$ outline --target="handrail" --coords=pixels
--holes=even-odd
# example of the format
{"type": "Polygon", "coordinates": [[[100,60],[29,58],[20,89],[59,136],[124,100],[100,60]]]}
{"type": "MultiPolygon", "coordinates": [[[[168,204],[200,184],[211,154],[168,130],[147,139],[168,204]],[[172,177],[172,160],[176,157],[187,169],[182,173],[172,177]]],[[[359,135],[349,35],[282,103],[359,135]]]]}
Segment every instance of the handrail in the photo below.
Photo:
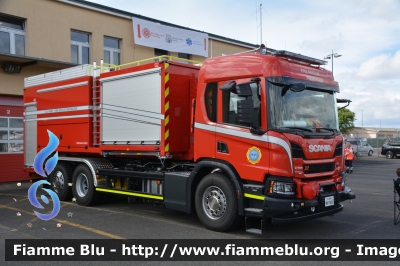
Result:
{"type": "Polygon", "coordinates": [[[88,76],[94,76],[95,70],[100,70],[100,73],[103,73],[107,71],[108,70],[115,70],[117,66],[118,65],[106,63],[102,63],[100,66],[96,66],[95,62],[94,64],[89,66],[88,69],[88,76]]]}
{"type": "Polygon", "coordinates": [[[119,70],[123,68],[142,65],[143,64],[153,62],[159,62],[163,61],[176,62],[185,63],[197,66],[201,66],[202,62],[198,61],[181,58],[172,56],[164,55],[160,55],[162,56],[158,56],[150,58],[132,62],[119,65],[112,64],[106,63],[102,63],[100,66],[90,65],[88,69],[88,75],[90,76],[94,75],[95,70],[100,70],[100,73],[103,73],[107,71],[114,70],[119,70]]]}
{"type": "Polygon", "coordinates": [[[198,66],[202,66],[202,62],[198,61],[181,58],[172,56],[165,55],[161,55],[161,56],[154,57],[129,63],[119,65],[114,69],[118,70],[122,68],[133,66],[138,66],[142,64],[156,61],[164,61],[177,62],[186,63],[198,66]]]}

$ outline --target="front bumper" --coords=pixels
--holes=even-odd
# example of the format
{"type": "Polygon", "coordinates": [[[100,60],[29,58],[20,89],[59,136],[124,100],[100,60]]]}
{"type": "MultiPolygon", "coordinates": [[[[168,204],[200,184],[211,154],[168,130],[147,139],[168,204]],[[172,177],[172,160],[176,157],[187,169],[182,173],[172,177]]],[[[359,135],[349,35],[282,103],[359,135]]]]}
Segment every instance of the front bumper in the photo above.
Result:
{"type": "Polygon", "coordinates": [[[345,190],[340,192],[336,191],[331,191],[323,193],[311,200],[301,199],[292,199],[271,197],[265,196],[263,203],[262,211],[256,213],[254,212],[247,212],[246,216],[250,217],[271,218],[273,224],[284,224],[314,219],[335,214],[343,210],[343,206],[340,202],[353,199],[355,198],[355,194],[350,191],[350,189],[345,190]],[[326,206],[326,200],[327,198],[331,200],[329,206],[326,206]]]}
{"type": "Polygon", "coordinates": [[[263,204],[263,209],[265,213],[290,212],[298,211],[301,210],[310,209],[310,207],[320,208],[324,208],[323,204],[326,197],[334,196],[334,203],[337,204],[345,200],[351,199],[355,199],[355,194],[349,190],[347,191],[338,192],[334,191],[320,195],[311,200],[300,199],[296,199],[278,198],[265,196],[263,204]]]}
{"type": "Polygon", "coordinates": [[[272,224],[276,225],[281,224],[287,224],[292,223],[309,220],[318,218],[335,214],[336,213],[340,212],[344,209],[342,204],[337,204],[331,208],[324,210],[312,213],[306,212],[302,214],[298,215],[294,213],[290,215],[274,217],[271,218],[272,224]]]}

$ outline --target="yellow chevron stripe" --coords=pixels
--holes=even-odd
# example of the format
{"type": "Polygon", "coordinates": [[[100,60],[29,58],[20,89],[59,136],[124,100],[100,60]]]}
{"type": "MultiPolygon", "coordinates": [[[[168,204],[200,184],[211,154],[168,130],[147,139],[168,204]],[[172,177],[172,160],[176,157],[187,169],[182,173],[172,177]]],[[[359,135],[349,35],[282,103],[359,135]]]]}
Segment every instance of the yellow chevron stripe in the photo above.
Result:
{"type": "Polygon", "coordinates": [[[244,193],[243,196],[249,198],[251,198],[259,200],[264,200],[264,198],[266,197],[257,195],[246,193],[244,193]]]}
{"type": "Polygon", "coordinates": [[[165,125],[166,127],[169,122],[169,114],[165,119],[165,125]]]}
{"type": "Polygon", "coordinates": [[[169,63],[165,62],[165,68],[166,70],[169,66],[169,63]]]}
{"type": "Polygon", "coordinates": [[[165,85],[169,80],[169,74],[168,72],[165,76],[164,81],[165,85]]]}
{"type": "Polygon", "coordinates": [[[165,147],[165,152],[168,152],[169,150],[169,142],[165,147]]]}
{"type": "Polygon", "coordinates": [[[165,113],[169,108],[169,103],[168,101],[165,105],[165,113]]]}
{"type": "Polygon", "coordinates": [[[165,99],[169,94],[169,86],[165,91],[165,99]]]}
{"type": "Polygon", "coordinates": [[[169,130],[170,129],[166,130],[164,139],[166,140],[169,136],[169,130]]]}

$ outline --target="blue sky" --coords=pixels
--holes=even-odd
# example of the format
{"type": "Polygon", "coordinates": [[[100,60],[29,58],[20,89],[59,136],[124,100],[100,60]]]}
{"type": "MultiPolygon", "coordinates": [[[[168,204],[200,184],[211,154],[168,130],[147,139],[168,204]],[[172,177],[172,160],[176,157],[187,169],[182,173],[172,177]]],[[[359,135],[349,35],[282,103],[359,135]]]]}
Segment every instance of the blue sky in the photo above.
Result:
{"type": "MultiPolygon", "coordinates": [[[[255,44],[260,43],[260,4],[262,4],[262,42],[274,49],[283,49],[322,59],[333,51],[343,56],[334,59],[334,75],[342,91],[337,97],[353,100],[349,109],[356,113],[356,126],[391,128],[400,128],[400,0],[333,0],[329,1],[313,0],[194,0],[153,0],[149,1],[129,0],[92,0],[92,2],[194,29],[255,44]]],[[[325,67],[331,71],[331,59],[325,67]]]]}

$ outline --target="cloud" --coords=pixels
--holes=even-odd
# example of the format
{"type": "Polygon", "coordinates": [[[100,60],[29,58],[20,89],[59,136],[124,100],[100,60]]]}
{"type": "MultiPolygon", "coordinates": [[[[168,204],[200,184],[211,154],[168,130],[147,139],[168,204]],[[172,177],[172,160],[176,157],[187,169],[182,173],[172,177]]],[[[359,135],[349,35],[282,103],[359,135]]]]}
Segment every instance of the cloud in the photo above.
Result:
{"type": "Polygon", "coordinates": [[[372,16],[372,17],[384,20],[391,22],[400,21],[400,15],[399,17],[400,9],[400,1],[396,0],[381,0],[377,1],[363,1],[364,3],[368,5],[366,10],[368,15],[372,16]],[[372,4],[370,5],[367,4],[372,4]]]}
{"type": "Polygon", "coordinates": [[[254,44],[260,43],[260,21],[259,4],[262,3],[262,16],[263,42],[267,42],[268,47],[279,50],[283,49],[321,59],[333,51],[343,56],[329,60],[325,68],[330,70],[334,65],[334,75],[339,84],[341,92],[338,97],[352,100],[350,110],[356,112],[357,118],[356,124],[361,126],[361,110],[363,110],[363,125],[379,126],[381,120],[382,127],[400,127],[400,54],[400,0],[340,0],[330,1],[308,0],[293,0],[277,1],[263,0],[257,1],[221,0],[186,1],[176,0],[131,1],[127,0],[91,0],[98,3],[190,28],[254,44]]]}
{"type": "Polygon", "coordinates": [[[393,57],[389,54],[384,54],[376,56],[361,64],[358,72],[360,76],[366,79],[399,79],[400,77],[399,72],[400,74],[400,50],[398,50],[393,57]]]}

